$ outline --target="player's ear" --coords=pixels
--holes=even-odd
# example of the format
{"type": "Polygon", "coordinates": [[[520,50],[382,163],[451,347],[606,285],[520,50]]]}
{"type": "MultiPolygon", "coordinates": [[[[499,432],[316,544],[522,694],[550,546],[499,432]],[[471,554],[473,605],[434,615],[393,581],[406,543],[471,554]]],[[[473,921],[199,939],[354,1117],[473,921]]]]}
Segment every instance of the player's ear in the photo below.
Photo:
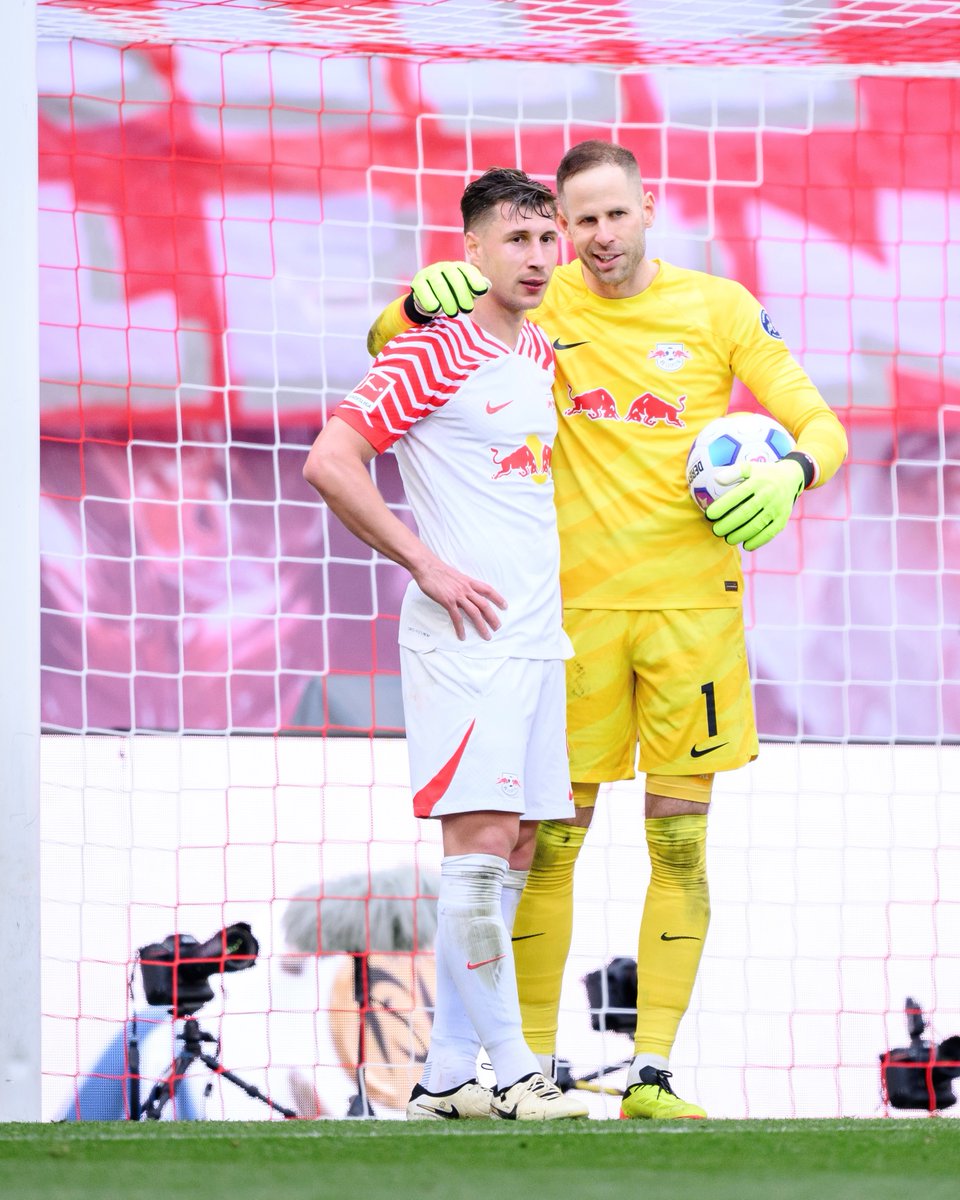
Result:
{"type": "Polygon", "coordinates": [[[480,241],[475,231],[471,230],[466,232],[464,236],[465,258],[468,262],[482,270],[480,263],[480,241]]]}
{"type": "Polygon", "coordinates": [[[556,224],[561,234],[565,237],[569,238],[569,225],[566,216],[563,211],[562,207],[558,205],[556,213],[556,224]]]}
{"type": "Polygon", "coordinates": [[[644,194],[643,201],[644,224],[645,228],[649,229],[654,224],[656,204],[655,198],[653,193],[648,191],[644,194]]]}

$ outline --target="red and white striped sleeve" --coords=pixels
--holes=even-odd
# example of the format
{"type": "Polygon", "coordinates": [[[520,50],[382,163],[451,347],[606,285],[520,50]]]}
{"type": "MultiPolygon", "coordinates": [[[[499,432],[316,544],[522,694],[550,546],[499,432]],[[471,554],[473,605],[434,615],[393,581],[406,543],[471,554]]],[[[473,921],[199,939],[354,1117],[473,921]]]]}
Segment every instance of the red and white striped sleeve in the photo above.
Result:
{"type": "Polygon", "coordinates": [[[540,366],[548,372],[553,370],[555,365],[555,354],[549,338],[539,326],[529,321],[524,322],[518,344],[518,351],[533,359],[540,366]]]}
{"type": "Polygon", "coordinates": [[[378,453],[387,449],[417,422],[444,405],[459,389],[472,372],[496,355],[496,348],[482,344],[461,321],[442,320],[411,330],[393,339],[376,359],[366,377],[345,398],[332,414],[345,421],[365,438],[378,453]]]}

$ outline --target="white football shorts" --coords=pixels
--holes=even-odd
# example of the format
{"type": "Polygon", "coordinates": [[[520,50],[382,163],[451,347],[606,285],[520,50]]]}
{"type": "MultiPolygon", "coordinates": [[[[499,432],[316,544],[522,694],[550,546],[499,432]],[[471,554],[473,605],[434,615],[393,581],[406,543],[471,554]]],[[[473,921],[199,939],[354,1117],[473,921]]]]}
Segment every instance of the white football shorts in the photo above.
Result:
{"type": "Polygon", "coordinates": [[[518,813],[526,820],[556,819],[574,816],[566,743],[566,707],[565,662],[558,659],[482,658],[441,651],[418,653],[400,646],[402,691],[415,816],[438,817],[464,812],[495,811],[518,813]]]}

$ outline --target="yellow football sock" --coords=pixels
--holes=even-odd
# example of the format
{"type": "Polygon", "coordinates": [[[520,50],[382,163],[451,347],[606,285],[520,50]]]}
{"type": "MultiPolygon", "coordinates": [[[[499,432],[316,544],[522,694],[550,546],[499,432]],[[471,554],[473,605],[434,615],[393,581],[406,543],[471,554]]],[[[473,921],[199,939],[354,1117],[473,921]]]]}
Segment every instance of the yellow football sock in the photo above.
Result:
{"type": "Polygon", "coordinates": [[[652,870],[640,928],[638,951],[638,1016],[635,1040],[635,1054],[649,1053],[668,1059],[682,1018],[687,1009],[700,961],[710,917],[709,893],[706,872],[706,843],[707,813],[648,819],[644,822],[652,870]]]}
{"type": "Polygon", "coordinates": [[[572,935],[574,868],[587,828],[546,820],[539,824],[534,858],[517,912],[512,935],[519,995],[525,1040],[535,1054],[555,1054],[561,986],[572,935]]]}

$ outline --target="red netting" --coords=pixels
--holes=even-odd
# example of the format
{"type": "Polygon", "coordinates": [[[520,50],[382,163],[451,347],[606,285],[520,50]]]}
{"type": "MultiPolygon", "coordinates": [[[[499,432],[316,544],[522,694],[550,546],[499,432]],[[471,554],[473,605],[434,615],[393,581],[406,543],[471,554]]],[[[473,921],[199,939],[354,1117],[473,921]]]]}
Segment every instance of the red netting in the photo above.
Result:
{"type": "MultiPolygon", "coordinates": [[[[952,238],[945,181],[951,180],[960,94],[956,80],[759,75],[706,77],[586,68],[573,95],[564,67],[537,68],[532,86],[507,67],[332,57],[305,47],[274,49],[96,44],[76,40],[43,50],[40,139],[44,505],[63,537],[45,546],[44,720],[54,728],[397,728],[395,623],[404,577],[324,518],[300,476],[304,452],[328,410],[365,371],[365,328],[423,260],[460,255],[456,200],[470,173],[496,162],[516,163],[548,180],[566,145],[599,132],[633,148],[660,203],[657,252],[738,278],[764,299],[831,402],[849,417],[854,455],[844,483],[807,498],[805,516],[757,566],[750,614],[762,652],[757,693],[762,732],[783,736],[937,736],[957,728],[956,695],[940,667],[954,652],[934,617],[956,601],[956,357],[945,337],[952,238]],[[921,574],[901,582],[932,614],[927,630],[891,635],[902,600],[888,587],[890,519],[909,510],[914,523],[898,527],[921,574]],[[851,564],[845,529],[862,492],[882,525],[868,519],[854,545],[878,542],[865,574],[848,577],[849,611],[841,614],[825,581],[851,564]],[[851,648],[872,646],[927,643],[929,662],[908,686],[896,651],[880,647],[887,683],[854,681],[851,648]],[[803,680],[801,645],[812,623],[831,678],[803,680]],[[924,499],[897,494],[924,481],[924,499]],[[75,588],[77,562],[84,561],[84,593],[75,588]]],[[[392,459],[377,466],[390,502],[403,506],[392,459]]]]}
{"type": "MultiPolygon", "coordinates": [[[[223,1035],[223,1062],[304,1116],[343,1116],[356,1089],[357,1023],[352,956],[315,951],[324,905],[357,895],[364,924],[380,899],[400,899],[412,923],[433,894],[437,832],[412,821],[402,743],[371,734],[399,731],[395,621],[406,578],[329,520],[300,476],[306,448],[328,411],[366,370],[366,325],[425,259],[461,253],[456,204],[464,183],[488,164],[517,164],[549,181],[566,146],[589,135],[616,138],[636,151],[660,206],[649,248],[665,259],[739,278],[766,301],[793,349],[849,425],[851,461],[831,487],[807,496],[790,529],[751,561],[747,614],[763,754],[751,772],[719,781],[710,832],[714,921],[695,1000],[674,1055],[678,1086],[720,1117],[872,1115],[879,1107],[879,1054],[903,1041],[902,997],[919,993],[949,1035],[960,1020],[960,853],[954,741],[960,731],[960,363],[955,342],[960,83],[932,76],[956,58],[956,4],[687,4],[461,3],[40,3],[41,157],[43,696],[44,737],[44,1116],[124,1116],[130,1015],[139,1009],[144,1078],[157,1079],[178,1047],[167,1015],[125,992],[138,947],[176,931],[205,938],[232,921],[249,921],[262,945],[257,969],[218,979],[206,1026],[223,1035]],[[772,70],[653,70],[687,61],[772,70]],[[360,737],[245,737],[284,729],[360,737]],[[904,60],[920,65],[900,78],[876,77],[904,60]]],[[[638,784],[607,792],[578,870],[576,926],[558,1046],[582,1073],[620,1060],[628,1044],[592,1031],[579,979],[615,954],[633,954],[645,856],[638,784]]],[[[376,1059],[370,1079],[378,1114],[399,1114],[423,1052],[431,955],[373,954],[376,1059]]],[[[224,1083],[208,1102],[196,1070],[176,1115],[263,1117],[267,1110],[224,1083]]],[[[389,456],[376,464],[378,484],[402,513],[400,484],[389,456]]]]}
{"type": "Polygon", "coordinates": [[[364,53],[566,62],[600,62],[636,65],[843,65],[942,64],[957,60],[960,43],[960,4],[945,0],[871,0],[806,0],[802,3],[697,4],[684,0],[668,0],[655,6],[638,2],[583,0],[354,0],[339,4],[321,0],[83,0],[39,0],[42,30],[51,34],[148,40],[241,41],[276,44],[300,41],[339,54],[364,53]]]}

